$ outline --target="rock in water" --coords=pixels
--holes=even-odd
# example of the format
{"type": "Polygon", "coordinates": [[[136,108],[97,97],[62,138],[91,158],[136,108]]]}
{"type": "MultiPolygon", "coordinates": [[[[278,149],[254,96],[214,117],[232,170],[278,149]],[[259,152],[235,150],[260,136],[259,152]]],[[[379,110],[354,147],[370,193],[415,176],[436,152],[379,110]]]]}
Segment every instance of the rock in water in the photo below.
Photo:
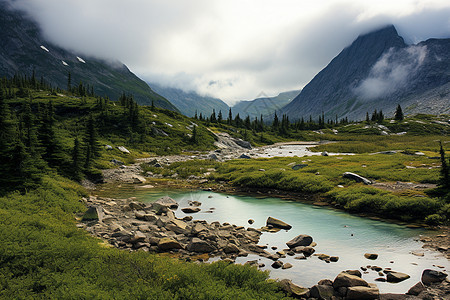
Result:
{"type": "Polygon", "coordinates": [[[180,209],[185,213],[195,213],[200,211],[202,210],[198,207],[188,207],[180,209]]]}
{"type": "Polygon", "coordinates": [[[177,209],[178,207],[178,203],[174,200],[171,198],[167,196],[164,196],[157,200],[156,202],[152,203],[152,208],[157,212],[163,212],[167,210],[168,209],[177,209]]]}
{"type": "Polygon", "coordinates": [[[376,260],[378,258],[378,254],[370,253],[366,253],[364,254],[365,258],[373,260],[376,260]]]}
{"type": "Polygon", "coordinates": [[[278,219],[272,217],[268,217],[267,221],[266,222],[266,226],[268,226],[270,225],[274,227],[282,229],[286,229],[288,230],[292,228],[292,226],[278,219]]]}
{"type": "Polygon", "coordinates": [[[345,172],[343,175],[344,178],[346,178],[354,180],[357,182],[362,182],[367,185],[373,184],[371,183],[373,182],[368,179],[357,174],[349,172],[345,172]]]}
{"type": "Polygon", "coordinates": [[[312,237],[308,235],[303,235],[303,234],[295,237],[291,240],[286,243],[286,244],[290,249],[295,248],[299,246],[310,246],[313,241],[312,237]]]}
{"type": "Polygon", "coordinates": [[[396,283],[403,281],[411,277],[407,274],[398,272],[390,271],[392,272],[387,273],[386,280],[387,278],[387,282],[391,282],[396,283]]]}
{"type": "Polygon", "coordinates": [[[438,283],[443,281],[448,276],[447,274],[442,272],[429,269],[427,269],[423,271],[421,279],[422,283],[426,285],[430,285],[434,283],[438,283]]]}

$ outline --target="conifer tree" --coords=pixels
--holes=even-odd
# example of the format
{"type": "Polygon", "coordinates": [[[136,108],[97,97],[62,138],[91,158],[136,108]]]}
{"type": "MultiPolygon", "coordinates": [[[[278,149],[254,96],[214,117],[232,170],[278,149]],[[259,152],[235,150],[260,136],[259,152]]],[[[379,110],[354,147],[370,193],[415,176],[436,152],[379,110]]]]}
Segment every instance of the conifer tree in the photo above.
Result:
{"type": "Polygon", "coordinates": [[[272,125],[272,129],[274,130],[278,130],[279,124],[279,120],[276,113],[275,111],[274,118],[272,125]]]}
{"type": "Polygon", "coordinates": [[[82,169],[81,158],[82,160],[81,153],[81,148],[80,143],[78,137],[76,137],[74,141],[74,146],[72,152],[72,175],[74,179],[75,180],[80,181],[82,178],[82,169]]]}
{"type": "Polygon", "coordinates": [[[445,155],[445,151],[442,145],[442,141],[439,141],[440,149],[441,170],[440,169],[441,177],[439,181],[440,182],[440,186],[445,189],[450,189],[450,167],[448,163],[447,162],[445,155]]]}
{"type": "Polygon", "coordinates": [[[402,121],[404,119],[404,115],[402,111],[402,109],[399,103],[395,112],[394,119],[398,121],[402,121]]]}
{"type": "Polygon", "coordinates": [[[232,125],[232,122],[233,120],[231,108],[229,108],[229,112],[227,122],[229,125],[232,125]]]}
{"type": "Polygon", "coordinates": [[[220,109],[217,117],[217,121],[218,123],[222,123],[223,118],[221,110],[220,109]]]}

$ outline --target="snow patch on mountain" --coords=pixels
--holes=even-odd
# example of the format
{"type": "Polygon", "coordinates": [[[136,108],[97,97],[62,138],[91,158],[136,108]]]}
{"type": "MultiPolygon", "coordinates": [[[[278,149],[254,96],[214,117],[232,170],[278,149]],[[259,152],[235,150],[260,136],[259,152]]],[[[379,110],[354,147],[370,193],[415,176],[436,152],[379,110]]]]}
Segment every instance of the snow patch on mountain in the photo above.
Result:
{"type": "Polygon", "coordinates": [[[45,46],[41,45],[40,48],[47,52],[50,52],[45,46]]]}
{"type": "Polygon", "coordinates": [[[77,56],[78,61],[84,63],[86,63],[86,61],[81,58],[77,56]]]}

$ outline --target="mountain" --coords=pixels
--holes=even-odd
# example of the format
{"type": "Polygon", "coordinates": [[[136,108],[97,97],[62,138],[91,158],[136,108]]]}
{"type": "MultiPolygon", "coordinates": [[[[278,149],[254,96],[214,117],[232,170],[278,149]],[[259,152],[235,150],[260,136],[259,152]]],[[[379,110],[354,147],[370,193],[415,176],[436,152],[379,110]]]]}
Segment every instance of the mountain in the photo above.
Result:
{"type": "Polygon", "coordinates": [[[257,117],[269,115],[281,109],[296,97],[300,92],[300,90],[290,91],[281,93],[277,96],[273,97],[262,97],[249,101],[241,101],[235,104],[232,108],[233,116],[239,113],[241,117],[246,117],[248,114],[252,120],[257,117]]]}
{"type": "Polygon", "coordinates": [[[67,89],[69,71],[70,72],[72,85],[77,85],[81,82],[93,86],[96,94],[109,97],[116,101],[122,92],[131,93],[139,104],[150,105],[153,101],[156,106],[172,110],[177,110],[169,101],[156,93],[143,81],[134,74],[122,63],[112,63],[70,52],[46,40],[43,36],[37,24],[12,7],[10,3],[2,0],[0,4],[0,52],[0,76],[12,76],[18,73],[30,76],[34,70],[38,79],[42,76],[49,83],[62,89],[67,89]]]}
{"type": "Polygon", "coordinates": [[[229,106],[220,99],[206,96],[202,96],[193,91],[187,92],[176,88],[166,87],[156,83],[149,83],[152,87],[154,91],[168,99],[168,100],[178,108],[181,113],[192,118],[196,112],[205,116],[210,116],[214,108],[216,114],[221,110],[223,115],[228,114],[229,106]]]}
{"type": "Polygon", "coordinates": [[[404,113],[450,113],[450,39],[432,39],[413,45],[407,45],[397,32],[394,26],[390,25],[364,35],[359,36],[351,45],[343,50],[305,86],[301,93],[290,103],[282,109],[282,113],[286,114],[292,119],[312,116],[316,118],[324,112],[326,118],[345,117],[352,119],[364,119],[366,112],[371,113],[374,109],[381,110],[388,116],[393,114],[397,105],[402,105],[404,113]]]}

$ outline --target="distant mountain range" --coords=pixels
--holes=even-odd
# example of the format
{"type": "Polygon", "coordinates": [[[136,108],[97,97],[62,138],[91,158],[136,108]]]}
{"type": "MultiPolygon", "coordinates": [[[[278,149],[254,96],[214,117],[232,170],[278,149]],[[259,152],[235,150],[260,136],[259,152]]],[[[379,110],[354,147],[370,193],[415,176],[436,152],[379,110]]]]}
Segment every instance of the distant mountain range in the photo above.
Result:
{"type": "Polygon", "coordinates": [[[31,76],[33,69],[39,79],[42,75],[46,81],[56,87],[67,89],[68,75],[70,71],[72,84],[77,86],[79,82],[93,86],[96,94],[109,97],[116,101],[122,92],[131,93],[139,104],[150,105],[153,101],[156,106],[172,110],[178,109],[163,97],[154,92],[148,85],[134,74],[123,64],[118,62],[112,63],[70,52],[51,43],[44,38],[37,24],[22,13],[13,9],[8,1],[0,1],[0,76],[11,76],[18,74],[31,76]]]}
{"type": "Polygon", "coordinates": [[[260,118],[261,114],[263,117],[272,114],[276,111],[279,111],[299,94],[301,90],[295,90],[281,93],[277,96],[273,97],[259,97],[256,99],[249,101],[240,101],[235,104],[232,108],[233,115],[239,113],[241,117],[246,117],[248,114],[252,120],[256,117],[260,118]]]}
{"type": "MultiPolygon", "coordinates": [[[[180,89],[168,87],[152,82],[148,82],[154,91],[168,99],[173,104],[178,108],[181,113],[192,118],[197,111],[198,115],[208,116],[209,117],[214,109],[217,113],[222,110],[223,117],[227,118],[230,107],[220,99],[206,96],[202,96],[195,92],[194,91],[186,92],[180,89]]],[[[272,97],[260,97],[256,99],[239,101],[233,106],[231,108],[233,116],[240,115],[240,117],[245,118],[248,114],[252,120],[253,119],[262,115],[265,116],[273,113],[279,110],[295,98],[300,92],[299,90],[280,93],[278,96],[272,97]]]]}
{"type": "Polygon", "coordinates": [[[229,107],[226,103],[221,100],[220,99],[206,96],[202,96],[197,93],[193,91],[187,92],[177,88],[168,87],[152,82],[148,82],[153,89],[153,90],[167,99],[174,105],[178,108],[181,113],[189,117],[194,117],[196,112],[199,116],[201,112],[202,116],[210,116],[214,108],[217,114],[220,110],[224,116],[228,113],[229,107]]]}
{"type": "Polygon", "coordinates": [[[414,45],[407,45],[397,32],[394,26],[390,25],[359,37],[336,57],[307,84],[298,96],[280,111],[285,114],[292,120],[311,116],[316,118],[323,113],[330,119],[346,117],[356,120],[365,118],[366,111],[370,113],[375,109],[381,110],[388,116],[392,114],[399,103],[405,113],[429,113],[433,114],[450,113],[450,39],[430,39],[414,45]]]}

